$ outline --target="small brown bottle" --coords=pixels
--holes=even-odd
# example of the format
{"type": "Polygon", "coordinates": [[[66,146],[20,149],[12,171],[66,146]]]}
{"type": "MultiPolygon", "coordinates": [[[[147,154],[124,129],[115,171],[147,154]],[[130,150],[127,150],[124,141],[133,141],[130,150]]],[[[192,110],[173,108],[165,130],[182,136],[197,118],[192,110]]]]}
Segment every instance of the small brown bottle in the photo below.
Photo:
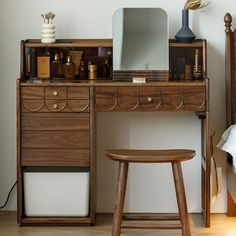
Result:
{"type": "Polygon", "coordinates": [[[85,65],[85,61],[83,60],[82,59],[81,64],[79,68],[79,77],[80,79],[84,79],[87,78],[87,69],[85,65]]]}
{"type": "Polygon", "coordinates": [[[63,66],[60,60],[59,54],[57,53],[55,53],[54,60],[52,62],[52,77],[59,78],[63,77],[62,68],[63,70],[62,66],[63,66]]]}
{"type": "Polygon", "coordinates": [[[63,66],[63,71],[64,77],[69,79],[73,79],[75,75],[75,66],[73,62],[72,63],[72,58],[69,54],[66,59],[66,63],[63,66]]]}
{"type": "Polygon", "coordinates": [[[109,62],[109,61],[108,57],[105,61],[104,66],[104,77],[106,78],[110,78],[111,74],[110,76],[111,70],[110,66],[111,68],[111,66],[109,62]]]}

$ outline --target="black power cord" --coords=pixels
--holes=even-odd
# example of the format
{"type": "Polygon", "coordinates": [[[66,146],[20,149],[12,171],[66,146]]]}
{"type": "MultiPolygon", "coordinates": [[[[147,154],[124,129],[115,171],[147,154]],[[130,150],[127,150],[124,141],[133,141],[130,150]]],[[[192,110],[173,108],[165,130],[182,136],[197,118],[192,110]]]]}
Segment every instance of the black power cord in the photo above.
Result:
{"type": "Polygon", "coordinates": [[[0,206],[0,209],[6,208],[5,207],[7,204],[9,200],[11,193],[16,185],[17,185],[17,180],[11,188],[9,192],[6,200],[3,206],[0,206]]]}

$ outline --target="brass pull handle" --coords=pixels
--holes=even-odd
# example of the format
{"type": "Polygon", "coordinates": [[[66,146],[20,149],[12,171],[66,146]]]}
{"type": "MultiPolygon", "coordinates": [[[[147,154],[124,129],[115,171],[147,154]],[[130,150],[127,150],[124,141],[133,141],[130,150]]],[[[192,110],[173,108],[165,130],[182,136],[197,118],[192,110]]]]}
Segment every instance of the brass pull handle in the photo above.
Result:
{"type": "Polygon", "coordinates": [[[153,100],[152,97],[148,97],[147,100],[149,102],[151,102],[153,100]]]}
{"type": "Polygon", "coordinates": [[[57,91],[53,91],[53,95],[56,96],[58,95],[58,92],[57,91]]]}
{"type": "Polygon", "coordinates": [[[58,105],[57,104],[53,104],[53,108],[56,109],[58,108],[58,105]]]}

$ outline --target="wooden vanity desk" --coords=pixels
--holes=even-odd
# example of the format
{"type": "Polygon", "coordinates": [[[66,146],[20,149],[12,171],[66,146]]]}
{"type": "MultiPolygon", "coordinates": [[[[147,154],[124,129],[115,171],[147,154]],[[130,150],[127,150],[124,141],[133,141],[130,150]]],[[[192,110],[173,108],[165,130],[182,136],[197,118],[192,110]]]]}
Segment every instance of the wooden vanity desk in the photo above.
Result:
{"type": "MultiPolygon", "coordinates": [[[[134,111],[145,112],[172,111],[184,111],[195,112],[202,121],[202,151],[203,155],[202,162],[202,209],[206,226],[210,226],[210,164],[209,141],[209,121],[208,80],[206,76],[206,41],[198,40],[191,44],[177,44],[174,40],[170,40],[170,52],[176,52],[179,56],[182,48],[193,50],[199,48],[201,52],[203,71],[203,78],[199,80],[181,80],[155,81],[139,84],[135,84],[131,82],[120,82],[99,78],[95,80],[34,80],[25,78],[27,68],[26,61],[28,49],[33,49],[52,48],[83,48],[85,53],[89,51],[93,58],[92,50],[99,51],[102,47],[105,51],[113,49],[111,40],[77,40],[72,42],[64,41],[50,45],[43,45],[39,42],[26,40],[22,42],[22,54],[21,77],[17,82],[17,159],[18,185],[18,224],[23,225],[75,225],[94,224],[95,220],[96,208],[95,204],[96,200],[95,192],[96,174],[96,148],[95,144],[96,112],[130,112],[134,111]],[[25,216],[24,208],[23,175],[24,167],[42,167],[45,166],[55,167],[62,166],[72,167],[77,166],[84,166],[89,168],[90,182],[90,194],[89,215],[85,217],[31,217],[25,216]]],[[[105,59],[102,55],[100,59],[95,59],[98,65],[105,59]]],[[[176,60],[174,56],[170,55],[172,61],[176,60]]],[[[192,53],[187,50],[187,54],[192,53]]]]}

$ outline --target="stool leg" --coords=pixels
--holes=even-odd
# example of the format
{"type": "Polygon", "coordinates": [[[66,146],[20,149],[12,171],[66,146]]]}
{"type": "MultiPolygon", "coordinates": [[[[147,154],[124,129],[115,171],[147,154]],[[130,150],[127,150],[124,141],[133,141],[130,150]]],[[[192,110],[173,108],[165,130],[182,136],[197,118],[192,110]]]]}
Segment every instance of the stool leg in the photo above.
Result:
{"type": "Polygon", "coordinates": [[[177,162],[178,163],[172,163],[173,174],[174,178],[176,194],[178,206],[180,217],[181,222],[182,226],[182,235],[185,236],[189,236],[191,235],[190,230],[188,214],[187,206],[186,201],[184,185],[183,177],[182,172],[181,163],[177,162]]]}
{"type": "Polygon", "coordinates": [[[112,232],[112,236],[120,236],[121,227],[122,219],[124,204],[126,189],[127,180],[128,172],[128,167],[129,163],[127,162],[119,162],[119,166],[118,179],[116,194],[116,200],[113,218],[113,225],[112,232]]]}

